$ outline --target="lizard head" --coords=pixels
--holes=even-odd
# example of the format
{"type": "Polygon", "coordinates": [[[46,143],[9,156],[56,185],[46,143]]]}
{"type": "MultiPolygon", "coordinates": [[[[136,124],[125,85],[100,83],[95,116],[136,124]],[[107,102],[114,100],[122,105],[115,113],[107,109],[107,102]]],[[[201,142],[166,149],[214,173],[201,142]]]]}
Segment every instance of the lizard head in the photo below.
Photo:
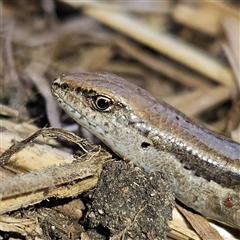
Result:
{"type": "Polygon", "coordinates": [[[64,75],[55,79],[52,84],[52,93],[62,108],[77,122],[96,136],[120,156],[126,158],[131,155],[130,152],[138,152],[149,147],[152,143],[147,136],[152,129],[151,125],[147,124],[145,114],[149,114],[149,111],[157,105],[157,101],[147,92],[139,87],[115,75],[107,73],[78,73],[72,74],[64,75]]]}

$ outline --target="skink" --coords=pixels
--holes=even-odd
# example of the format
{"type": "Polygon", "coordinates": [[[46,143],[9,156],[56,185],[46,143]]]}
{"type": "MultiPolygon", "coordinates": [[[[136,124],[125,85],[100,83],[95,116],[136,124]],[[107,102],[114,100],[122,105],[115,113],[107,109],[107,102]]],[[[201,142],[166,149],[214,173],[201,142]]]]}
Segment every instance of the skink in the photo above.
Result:
{"type": "Polygon", "coordinates": [[[52,84],[52,93],[59,104],[74,120],[94,134],[122,158],[131,160],[134,164],[143,168],[147,171],[163,171],[173,176],[173,189],[176,197],[186,205],[207,217],[234,227],[240,229],[240,144],[232,140],[211,131],[199,125],[180,112],[164,102],[155,100],[149,93],[137,86],[115,75],[107,73],[78,73],[61,76],[55,79],[52,84]]]}

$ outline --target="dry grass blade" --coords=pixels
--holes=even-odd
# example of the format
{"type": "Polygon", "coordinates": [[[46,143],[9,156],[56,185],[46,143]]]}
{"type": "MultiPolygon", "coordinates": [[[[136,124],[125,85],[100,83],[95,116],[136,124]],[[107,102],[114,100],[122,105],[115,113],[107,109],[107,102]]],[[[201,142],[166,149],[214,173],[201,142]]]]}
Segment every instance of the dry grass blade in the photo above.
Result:
{"type": "Polygon", "coordinates": [[[131,42],[127,40],[122,38],[118,38],[116,42],[117,45],[135,59],[139,61],[151,69],[155,70],[155,71],[165,75],[173,80],[190,87],[201,89],[205,89],[211,86],[210,84],[204,81],[205,79],[201,77],[192,74],[192,75],[188,74],[185,70],[182,70],[178,68],[171,63],[166,61],[166,60],[158,58],[151,56],[148,52],[143,50],[143,49],[137,47],[136,44],[132,43],[131,42]]]}
{"type": "Polygon", "coordinates": [[[230,99],[232,95],[232,90],[226,87],[220,86],[216,87],[207,89],[206,88],[204,92],[201,90],[197,90],[187,94],[182,95],[181,98],[178,96],[167,101],[178,109],[182,111],[187,115],[191,117],[195,117],[200,114],[207,110],[212,109],[217,105],[230,99]]]}
{"type": "Polygon", "coordinates": [[[223,29],[226,36],[226,39],[224,39],[222,45],[225,52],[230,62],[235,75],[236,82],[238,87],[236,91],[232,109],[231,112],[229,121],[228,128],[231,133],[232,138],[237,141],[240,142],[240,56],[239,43],[240,45],[239,39],[239,35],[240,27],[239,29],[240,19],[237,19],[230,16],[227,17],[225,17],[222,21],[223,29]]]}
{"type": "Polygon", "coordinates": [[[240,52],[239,47],[240,41],[239,43],[240,20],[230,17],[225,17],[222,21],[222,23],[227,40],[223,42],[223,47],[228,57],[232,67],[235,74],[235,77],[237,81],[238,85],[238,91],[240,91],[240,58],[239,56],[240,52]]]}
{"type": "Polygon", "coordinates": [[[212,35],[218,35],[220,31],[221,25],[221,20],[227,15],[234,16],[232,17],[238,18],[239,14],[238,10],[232,6],[230,6],[223,2],[217,1],[201,1],[201,5],[197,2],[193,3],[192,5],[187,3],[182,2],[177,5],[174,9],[173,14],[174,19],[178,22],[192,28],[206,33],[212,35]]]}
{"type": "Polygon", "coordinates": [[[19,111],[18,111],[14,109],[9,107],[2,104],[0,104],[0,114],[3,115],[8,116],[15,117],[19,116],[19,111]]]}
{"type": "Polygon", "coordinates": [[[84,11],[91,16],[101,21],[111,27],[126,34],[136,40],[154,49],[195,70],[215,80],[216,81],[229,87],[233,86],[234,82],[232,74],[229,68],[225,66],[216,59],[215,59],[203,52],[181,41],[166,33],[158,33],[153,30],[143,23],[126,15],[119,12],[111,12],[102,8],[91,5],[87,5],[84,7],[84,11]]]}

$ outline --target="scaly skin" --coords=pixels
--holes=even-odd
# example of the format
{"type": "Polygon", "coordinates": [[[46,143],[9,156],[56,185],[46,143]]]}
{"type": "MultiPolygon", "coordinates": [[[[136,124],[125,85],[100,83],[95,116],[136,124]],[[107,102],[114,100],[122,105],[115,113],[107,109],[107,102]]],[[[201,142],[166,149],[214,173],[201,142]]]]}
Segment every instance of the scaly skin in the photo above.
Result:
{"type": "Polygon", "coordinates": [[[206,217],[216,220],[240,229],[240,145],[232,140],[211,131],[197,124],[182,113],[162,101],[158,102],[146,91],[113,74],[105,73],[76,73],[62,76],[54,80],[52,86],[52,93],[62,108],[77,122],[95,135],[121,157],[129,160],[148,171],[160,170],[173,176],[173,186],[176,197],[185,204],[194,209],[206,217]]]}

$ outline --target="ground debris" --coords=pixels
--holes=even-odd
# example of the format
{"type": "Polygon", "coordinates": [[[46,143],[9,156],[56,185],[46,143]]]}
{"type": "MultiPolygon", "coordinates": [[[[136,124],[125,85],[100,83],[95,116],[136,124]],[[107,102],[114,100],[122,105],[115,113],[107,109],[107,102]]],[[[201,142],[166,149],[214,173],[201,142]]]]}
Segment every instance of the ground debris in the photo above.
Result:
{"type": "MultiPolygon", "coordinates": [[[[102,170],[96,165],[82,165],[79,161],[92,160],[96,158],[101,162],[106,160],[112,162],[111,156],[94,144],[94,149],[83,140],[79,141],[68,132],[66,142],[61,130],[54,129],[46,130],[45,127],[52,126],[66,129],[99,144],[99,142],[93,135],[77,125],[71,118],[58,107],[51,94],[50,87],[53,79],[66,73],[97,71],[114,73],[136,84],[145,89],[158,99],[164,100],[190,117],[212,129],[240,141],[240,117],[239,32],[239,1],[145,1],[140,3],[136,1],[70,1],[66,0],[16,1],[2,0],[1,5],[2,18],[1,31],[2,73],[0,77],[0,142],[0,186],[1,204],[0,239],[70,239],[74,239],[91,240],[116,239],[151,239],[156,232],[159,239],[158,222],[164,220],[155,218],[165,207],[166,219],[170,204],[161,205],[171,192],[164,195],[162,202],[155,201],[155,196],[146,196],[152,188],[151,181],[143,172],[117,163],[107,166],[103,174],[105,186],[101,186],[102,196],[98,187],[93,197],[93,206],[89,207],[88,222],[81,222],[87,210],[86,205],[83,212],[76,201],[86,198],[90,206],[88,195],[92,193],[92,188],[97,184],[99,173],[91,172],[92,176],[82,175],[81,171],[87,168],[102,170]],[[56,214],[55,221],[61,224],[60,217],[65,214],[67,221],[55,232],[50,228],[55,225],[53,219],[46,219],[49,229],[42,234],[43,230],[47,230],[46,225],[39,225],[42,219],[39,215],[43,202],[51,204],[54,197],[57,203],[54,209],[60,211],[61,215],[56,214]],[[89,237],[86,232],[75,234],[77,227],[74,221],[73,235],[64,234],[71,229],[71,219],[81,219],[78,224],[88,230],[89,237]],[[121,172],[126,175],[125,182],[119,177],[121,172]],[[63,200],[70,199],[74,201],[66,205],[63,200]],[[71,177],[81,174],[80,180],[71,177]],[[36,130],[41,135],[35,140],[36,130]],[[107,205],[97,205],[104,200],[107,205]],[[88,223],[97,227],[90,229],[88,223]],[[103,235],[101,230],[107,230],[107,234],[103,235]],[[147,228],[152,223],[152,232],[147,228]],[[134,182],[140,186],[138,192],[134,182]],[[67,231],[60,234],[60,228],[67,231]]],[[[173,220],[168,222],[171,229],[167,239],[186,240],[184,239],[210,240],[207,230],[193,224],[200,222],[190,210],[187,215],[193,214],[193,218],[186,215],[186,209],[180,213],[174,207],[173,220]]],[[[225,226],[214,226],[224,239],[231,240],[239,239],[239,232],[225,226]]],[[[167,189],[163,180],[158,188],[167,189]]],[[[43,205],[48,210],[53,206],[43,205]]]]}

